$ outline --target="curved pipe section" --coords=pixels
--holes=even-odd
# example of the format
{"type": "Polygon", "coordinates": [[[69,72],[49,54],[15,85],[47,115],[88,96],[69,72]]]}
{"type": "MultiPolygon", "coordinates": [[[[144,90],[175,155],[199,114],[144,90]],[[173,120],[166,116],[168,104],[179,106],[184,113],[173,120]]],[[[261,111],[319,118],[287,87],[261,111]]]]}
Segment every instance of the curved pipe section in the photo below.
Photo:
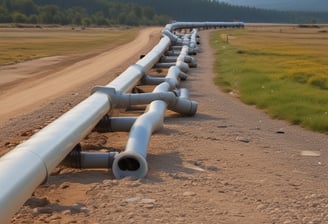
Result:
{"type": "MultiPolygon", "coordinates": [[[[139,117],[134,124],[130,132],[125,151],[117,156],[115,157],[112,168],[113,173],[116,178],[122,178],[127,176],[131,176],[136,178],[140,178],[145,177],[148,171],[148,167],[146,159],[148,146],[152,133],[162,127],[163,123],[164,115],[167,105],[165,101],[160,100],[156,100],[151,103],[147,112],[139,117]]],[[[170,87],[168,83],[165,82],[156,87],[153,92],[164,92],[168,91],[170,87]]]]}

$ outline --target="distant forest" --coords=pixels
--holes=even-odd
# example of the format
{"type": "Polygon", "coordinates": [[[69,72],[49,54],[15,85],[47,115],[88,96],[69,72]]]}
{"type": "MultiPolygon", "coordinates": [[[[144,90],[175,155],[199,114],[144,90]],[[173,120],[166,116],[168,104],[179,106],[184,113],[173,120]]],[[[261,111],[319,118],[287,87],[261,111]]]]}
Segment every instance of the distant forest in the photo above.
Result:
{"type": "Polygon", "coordinates": [[[77,25],[89,26],[94,25],[98,26],[119,25],[127,25],[131,26],[146,25],[162,25],[167,23],[171,20],[168,16],[156,14],[154,8],[147,6],[141,6],[135,3],[126,3],[116,0],[34,0],[0,0],[0,23],[20,23],[43,24],[77,25]]]}
{"type": "Polygon", "coordinates": [[[210,0],[112,0],[15,0],[0,0],[0,23],[20,23],[43,24],[77,25],[90,26],[127,25],[131,26],[148,25],[162,25],[168,23],[173,20],[184,21],[233,21],[256,22],[295,23],[328,23],[328,13],[285,12],[252,8],[248,7],[232,6],[226,3],[218,2],[210,0]]]}
{"type": "Polygon", "coordinates": [[[168,15],[175,20],[184,21],[239,21],[248,22],[291,23],[328,23],[328,15],[327,13],[284,11],[261,9],[251,7],[239,6],[233,6],[227,3],[210,0],[137,0],[122,0],[122,2],[131,3],[136,3],[143,6],[147,5],[155,9],[157,13],[161,14],[168,15]]]}

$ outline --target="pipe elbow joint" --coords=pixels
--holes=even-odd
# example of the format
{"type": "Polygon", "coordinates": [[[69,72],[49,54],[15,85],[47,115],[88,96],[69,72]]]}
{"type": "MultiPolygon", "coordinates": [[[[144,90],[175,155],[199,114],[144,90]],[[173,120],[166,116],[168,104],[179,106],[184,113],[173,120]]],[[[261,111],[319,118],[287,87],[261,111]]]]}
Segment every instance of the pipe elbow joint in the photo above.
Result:
{"type": "Polygon", "coordinates": [[[181,98],[177,98],[175,105],[169,107],[169,109],[176,112],[186,116],[193,116],[196,114],[198,106],[198,103],[194,101],[191,101],[187,99],[181,98]]]}

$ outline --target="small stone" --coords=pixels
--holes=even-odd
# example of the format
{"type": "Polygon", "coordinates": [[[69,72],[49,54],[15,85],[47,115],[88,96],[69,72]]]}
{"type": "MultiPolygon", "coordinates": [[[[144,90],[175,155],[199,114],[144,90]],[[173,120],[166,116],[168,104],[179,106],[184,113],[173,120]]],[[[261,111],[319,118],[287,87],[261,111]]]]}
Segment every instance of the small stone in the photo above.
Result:
{"type": "Polygon", "coordinates": [[[227,128],[227,126],[225,125],[219,125],[221,126],[217,126],[217,128],[227,128]]]}
{"type": "Polygon", "coordinates": [[[282,128],[277,131],[275,132],[278,134],[285,134],[285,132],[282,128]]]}
{"type": "Polygon", "coordinates": [[[72,215],[71,210],[66,210],[62,211],[62,214],[65,215],[71,215],[71,213],[72,215]]]}
{"type": "Polygon", "coordinates": [[[112,185],[112,181],[110,180],[105,180],[104,179],[103,184],[107,186],[111,186],[112,185]]]}
{"type": "Polygon", "coordinates": [[[137,187],[141,185],[140,182],[132,182],[130,185],[130,187],[137,187]]]}
{"type": "Polygon", "coordinates": [[[183,196],[195,196],[196,194],[196,193],[191,191],[187,191],[183,193],[183,196]]]}
{"type": "Polygon", "coordinates": [[[57,220],[61,219],[61,217],[57,215],[53,215],[48,219],[53,220],[57,220]]]}
{"type": "Polygon", "coordinates": [[[89,213],[89,209],[86,207],[81,207],[80,210],[80,212],[87,213],[89,213]]]}
{"type": "Polygon", "coordinates": [[[62,183],[60,186],[61,189],[65,189],[69,188],[70,184],[65,182],[66,183],[62,183]]]}
{"type": "Polygon", "coordinates": [[[146,204],[142,207],[150,209],[154,208],[154,204],[146,204]]]}
{"type": "Polygon", "coordinates": [[[250,142],[250,137],[248,137],[238,136],[236,139],[236,140],[241,142],[248,143],[250,142]]]}
{"type": "Polygon", "coordinates": [[[154,199],[150,199],[144,198],[146,199],[142,199],[140,202],[140,203],[145,204],[151,204],[156,202],[156,200],[154,199]]]}
{"type": "Polygon", "coordinates": [[[33,214],[38,214],[39,212],[38,213],[38,208],[34,208],[32,211],[33,214]]]}
{"type": "Polygon", "coordinates": [[[26,132],[22,132],[21,135],[23,137],[25,137],[29,135],[29,131],[24,131],[26,132]]]}
{"type": "Polygon", "coordinates": [[[263,204],[261,204],[256,207],[257,210],[261,210],[265,209],[266,206],[263,204]]]}
{"type": "Polygon", "coordinates": [[[306,156],[315,157],[319,157],[321,155],[320,151],[308,151],[304,150],[306,151],[301,151],[301,156],[306,156]]]}
{"type": "Polygon", "coordinates": [[[125,199],[124,202],[131,203],[135,203],[139,201],[141,199],[137,197],[135,197],[133,198],[125,199]]]}

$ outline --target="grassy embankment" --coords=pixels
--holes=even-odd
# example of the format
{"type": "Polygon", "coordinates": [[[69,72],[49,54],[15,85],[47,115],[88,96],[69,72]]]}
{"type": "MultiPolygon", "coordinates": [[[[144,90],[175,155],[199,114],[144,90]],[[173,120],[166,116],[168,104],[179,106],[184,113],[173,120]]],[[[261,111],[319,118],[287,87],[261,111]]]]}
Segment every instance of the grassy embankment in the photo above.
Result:
{"type": "Polygon", "coordinates": [[[105,49],[109,49],[133,40],[138,35],[138,29],[94,29],[78,30],[49,28],[51,29],[0,29],[0,66],[43,57],[62,55],[67,55],[88,53],[90,51],[105,49]]]}
{"type": "Polygon", "coordinates": [[[304,29],[293,27],[269,27],[263,28],[250,27],[243,30],[224,30],[213,33],[211,40],[211,44],[216,50],[216,65],[215,69],[218,74],[215,80],[215,82],[228,92],[233,92],[239,95],[241,100],[248,104],[255,105],[264,110],[274,118],[285,119],[294,124],[298,124],[304,127],[321,132],[328,133],[328,28],[314,29],[304,29]]]}

